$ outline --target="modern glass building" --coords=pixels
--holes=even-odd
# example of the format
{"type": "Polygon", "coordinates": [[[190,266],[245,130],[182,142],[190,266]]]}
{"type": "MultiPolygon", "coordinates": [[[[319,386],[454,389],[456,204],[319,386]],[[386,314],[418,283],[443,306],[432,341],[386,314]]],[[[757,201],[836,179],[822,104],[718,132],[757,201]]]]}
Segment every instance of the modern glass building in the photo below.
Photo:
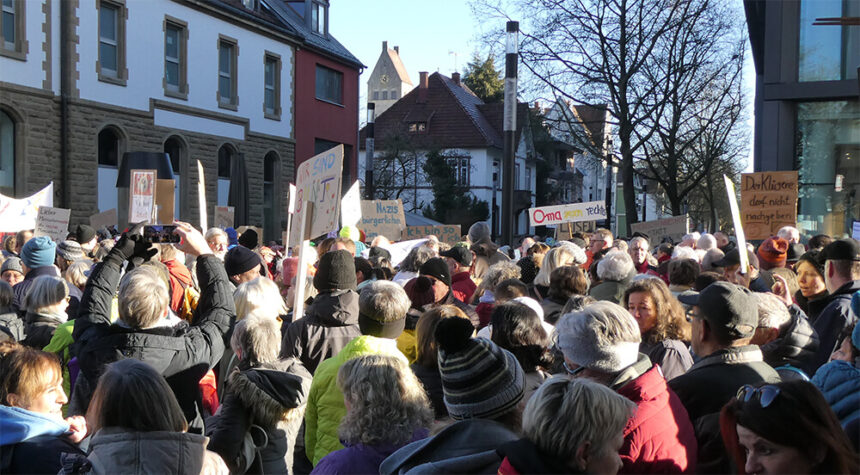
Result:
{"type": "Polygon", "coordinates": [[[860,83],[858,79],[860,60],[860,0],[744,0],[752,52],[756,71],[754,160],[755,171],[798,170],[800,182],[798,216],[801,232],[808,235],[823,233],[833,235],[851,234],[852,223],[860,220],[860,83]]]}

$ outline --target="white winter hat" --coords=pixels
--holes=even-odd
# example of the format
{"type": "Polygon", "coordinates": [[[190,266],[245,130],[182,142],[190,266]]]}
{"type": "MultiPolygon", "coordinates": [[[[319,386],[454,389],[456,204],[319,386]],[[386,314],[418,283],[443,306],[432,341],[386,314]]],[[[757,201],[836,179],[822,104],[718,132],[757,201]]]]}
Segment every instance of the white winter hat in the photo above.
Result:
{"type": "Polygon", "coordinates": [[[602,301],[588,305],[582,310],[564,315],[556,324],[558,335],[558,346],[566,358],[581,366],[608,373],[616,373],[637,362],[641,339],[640,330],[635,320],[625,308],[610,302],[602,301]]]}

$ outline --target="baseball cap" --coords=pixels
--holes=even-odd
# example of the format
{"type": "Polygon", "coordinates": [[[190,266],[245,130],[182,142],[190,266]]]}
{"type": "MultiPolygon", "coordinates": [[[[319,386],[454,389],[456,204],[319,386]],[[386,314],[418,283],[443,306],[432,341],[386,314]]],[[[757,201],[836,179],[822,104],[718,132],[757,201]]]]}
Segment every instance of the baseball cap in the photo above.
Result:
{"type": "Polygon", "coordinates": [[[753,335],[758,324],[758,309],[757,302],[753,294],[749,289],[727,282],[714,282],[700,292],[682,294],[677,297],[684,304],[697,306],[701,317],[708,322],[713,330],[717,333],[733,339],[749,338],[753,335]]]}
{"type": "Polygon", "coordinates": [[[847,238],[834,241],[825,247],[821,252],[820,258],[822,261],[831,260],[837,260],[860,261],[860,243],[853,239],[847,238]]]}
{"type": "Polygon", "coordinates": [[[470,266],[472,263],[472,255],[471,251],[467,248],[463,246],[452,246],[449,250],[441,252],[439,255],[443,257],[448,257],[453,259],[461,265],[466,266],[470,266]]]}

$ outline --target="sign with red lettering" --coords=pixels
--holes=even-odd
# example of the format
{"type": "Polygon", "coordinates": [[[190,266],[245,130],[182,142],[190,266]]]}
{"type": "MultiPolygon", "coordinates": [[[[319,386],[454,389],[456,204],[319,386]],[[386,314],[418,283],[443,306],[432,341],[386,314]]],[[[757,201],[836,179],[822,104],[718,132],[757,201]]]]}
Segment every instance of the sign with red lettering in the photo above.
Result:
{"type": "MultiPolygon", "coordinates": [[[[295,211],[300,217],[304,206],[308,202],[314,203],[313,210],[313,216],[309,217],[310,229],[308,235],[312,238],[322,235],[339,228],[338,223],[338,214],[341,196],[341,179],[343,155],[343,146],[339,145],[302,162],[299,166],[296,173],[296,190],[295,211]]],[[[301,240],[301,226],[293,226],[290,235],[290,248],[298,245],[301,240]]]]}
{"type": "Polygon", "coordinates": [[[530,226],[552,226],[563,223],[585,221],[593,221],[606,219],[606,210],[604,201],[591,201],[593,202],[567,204],[563,205],[548,206],[529,209],[530,226]]]}
{"type": "Polygon", "coordinates": [[[742,173],[741,184],[741,198],[740,202],[741,216],[745,235],[747,239],[765,239],[776,234],[780,228],[787,225],[797,226],[798,175],[798,171],[775,171],[775,172],[742,173]]]}

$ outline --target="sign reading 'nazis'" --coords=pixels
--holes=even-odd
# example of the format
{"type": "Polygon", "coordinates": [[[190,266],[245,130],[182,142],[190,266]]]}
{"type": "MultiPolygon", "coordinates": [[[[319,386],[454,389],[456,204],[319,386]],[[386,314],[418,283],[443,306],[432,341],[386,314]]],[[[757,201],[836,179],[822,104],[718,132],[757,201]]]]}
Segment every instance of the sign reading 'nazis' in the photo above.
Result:
{"type": "Polygon", "coordinates": [[[601,220],[606,219],[606,213],[605,202],[601,201],[593,201],[591,202],[530,208],[529,213],[530,226],[552,226],[558,224],[569,222],[590,221],[601,220]]]}

